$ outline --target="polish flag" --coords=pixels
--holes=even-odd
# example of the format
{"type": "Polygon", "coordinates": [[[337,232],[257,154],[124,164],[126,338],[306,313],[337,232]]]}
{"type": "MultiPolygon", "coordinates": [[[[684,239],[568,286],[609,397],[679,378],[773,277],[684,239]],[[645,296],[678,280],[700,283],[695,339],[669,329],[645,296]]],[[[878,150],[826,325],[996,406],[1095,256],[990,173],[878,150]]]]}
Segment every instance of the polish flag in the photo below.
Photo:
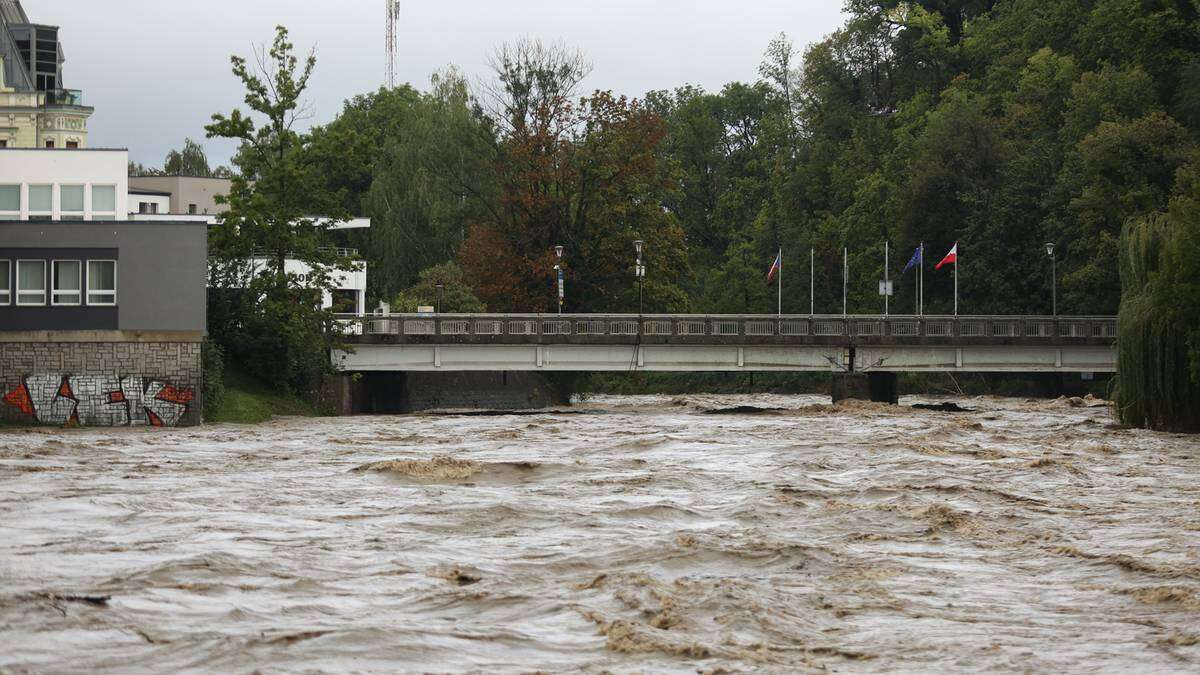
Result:
{"type": "Polygon", "coordinates": [[[935,270],[940,269],[943,265],[950,264],[957,264],[957,241],[955,244],[945,257],[935,266],[935,270]]]}

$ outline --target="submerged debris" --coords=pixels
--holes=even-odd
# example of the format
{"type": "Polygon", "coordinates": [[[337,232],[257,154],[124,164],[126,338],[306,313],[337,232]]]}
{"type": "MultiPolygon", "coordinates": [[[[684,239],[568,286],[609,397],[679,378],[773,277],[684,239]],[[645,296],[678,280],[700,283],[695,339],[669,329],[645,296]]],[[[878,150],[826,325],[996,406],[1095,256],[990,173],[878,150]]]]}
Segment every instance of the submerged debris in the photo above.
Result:
{"type": "Polygon", "coordinates": [[[953,402],[943,402],[935,404],[923,404],[919,403],[912,406],[915,409],[942,412],[950,412],[954,413],[965,412],[974,412],[974,409],[964,408],[953,402]]]}

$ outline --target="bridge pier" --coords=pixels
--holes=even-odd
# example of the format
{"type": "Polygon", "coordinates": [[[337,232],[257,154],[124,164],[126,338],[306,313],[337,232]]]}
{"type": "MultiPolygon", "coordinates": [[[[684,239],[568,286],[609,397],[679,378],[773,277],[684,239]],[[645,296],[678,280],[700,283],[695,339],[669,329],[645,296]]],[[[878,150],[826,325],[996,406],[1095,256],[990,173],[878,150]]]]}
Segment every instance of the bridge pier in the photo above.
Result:
{"type": "Polygon", "coordinates": [[[869,400],[873,402],[886,403],[894,405],[898,403],[898,377],[896,373],[886,372],[872,372],[868,373],[852,372],[842,372],[832,374],[831,389],[831,395],[834,403],[847,399],[869,400]]]}

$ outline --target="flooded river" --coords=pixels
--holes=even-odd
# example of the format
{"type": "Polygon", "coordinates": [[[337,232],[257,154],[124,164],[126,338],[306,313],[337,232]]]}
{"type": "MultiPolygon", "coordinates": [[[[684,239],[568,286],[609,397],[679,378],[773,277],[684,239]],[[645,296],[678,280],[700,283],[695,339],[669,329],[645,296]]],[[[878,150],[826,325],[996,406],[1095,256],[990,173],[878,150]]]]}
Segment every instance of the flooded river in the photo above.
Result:
{"type": "Polygon", "coordinates": [[[1077,400],[957,399],[972,412],[950,413],[859,403],[830,407],[814,396],[593,397],[567,412],[479,417],[430,415],[282,420],[256,427],[215,426],[176,430],[0,430],[0,671],[484,671],[684,672],[834,670],[1191,671],[1200,670],[1200,438],[1112,428],[1108,409],[1077,400]]]}

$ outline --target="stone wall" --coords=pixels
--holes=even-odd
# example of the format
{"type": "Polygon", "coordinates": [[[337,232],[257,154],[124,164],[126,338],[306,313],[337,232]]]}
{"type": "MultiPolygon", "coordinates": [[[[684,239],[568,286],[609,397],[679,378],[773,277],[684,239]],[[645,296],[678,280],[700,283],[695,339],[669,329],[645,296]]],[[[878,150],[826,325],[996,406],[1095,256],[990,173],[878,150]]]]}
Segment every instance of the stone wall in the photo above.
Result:
{"type": "Polygon", "coordinates": [[[176,337],[155,338],[138,335],[124,336],[81,336],[73,342],[58,335],[45,339],[21,340],[9,333],[0,342],[0,420],[10,423],[95,426],[191,426],[200,424],[202,411],[201,391],[202,387],[201,345],[198,338],[183,340],[176,337]]]}

